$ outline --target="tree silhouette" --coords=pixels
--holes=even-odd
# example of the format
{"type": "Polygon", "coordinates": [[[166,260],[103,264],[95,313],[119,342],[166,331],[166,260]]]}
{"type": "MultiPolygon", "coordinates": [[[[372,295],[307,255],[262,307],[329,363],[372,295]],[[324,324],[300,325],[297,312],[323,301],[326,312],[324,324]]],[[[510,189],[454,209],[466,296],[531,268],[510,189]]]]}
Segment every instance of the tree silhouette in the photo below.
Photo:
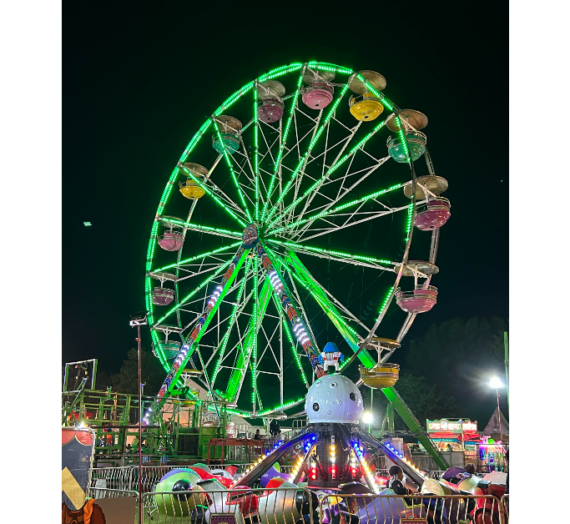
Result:
{"type": "MultiPolygon", "coordinates": [[[[138,374],[138,360],[137,349],[133,348],[128,351],[127,359],[123,363],[119,373],[111,375],[111,383],[113,390],[122,393],[126,393],[137,394],[138,374]]],[[[166,375],[162,367],[158,365],[156,357],[150,352],[143,348],[141,352],[141,360],[142,382],[144,385],[144,394],[152,396],[156,395],[161,386],[166,375]]]]}

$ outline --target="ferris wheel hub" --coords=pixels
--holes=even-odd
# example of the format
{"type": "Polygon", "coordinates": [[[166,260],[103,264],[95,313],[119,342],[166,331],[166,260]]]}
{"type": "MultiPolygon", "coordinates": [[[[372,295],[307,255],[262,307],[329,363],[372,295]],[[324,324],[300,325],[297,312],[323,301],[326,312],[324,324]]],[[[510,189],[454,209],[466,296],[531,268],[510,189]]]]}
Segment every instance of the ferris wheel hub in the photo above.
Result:
{"type": "Polygon", "coordinates": [[[259,239],[259,233],[257,225],[251,224],[244,229],[242,238],[244,243],[246,247],[251,247],[257,243],[259,239]]]}

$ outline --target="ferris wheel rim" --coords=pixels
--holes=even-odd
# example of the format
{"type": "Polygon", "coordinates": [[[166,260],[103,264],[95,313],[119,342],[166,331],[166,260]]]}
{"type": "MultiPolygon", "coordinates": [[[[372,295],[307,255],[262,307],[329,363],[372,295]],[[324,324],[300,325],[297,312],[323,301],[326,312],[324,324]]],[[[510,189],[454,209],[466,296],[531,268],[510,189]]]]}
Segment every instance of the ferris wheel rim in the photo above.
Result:
{"type": "MultiPolygon", "coordinates": [[[[172,219],[168,219],[160,213],[165,206],[179,171],[184,168],[180,166],[183,164],[209,128],[213,126],[217,134],[219,135],[218,121],[223,112],[230,108],[233,104],[253,90],[254,93],[257,93],[256,86],[258,82],[262,82],[301,70],[299,81],[294,95],[296,103],[300,92],[301,82],[303,74],[307,67],[311,67],[316,70],[331,71],[333,68],[335,73],[349,75],[351,79],[358,73],[338,65],[321,62],[308,62],[306,63],[295,63],[275,69],[255,79],[236,91],[226,100],[200,128],[194,136],[186,148],[179,161],[177,167],[172,173],[162,196],[157,212],[157,216],[153,228],[149,242],[149,246],[147,252],[147,273],[149,272],[152,263],[154,251],[156,247],[158,229],[157,224],[162,223],[170,223],[170,225],[177,225],[181,227],[184,232],[195,230],[205,232],[204,228],[197,224],[190,222],[192,212],[196,204],[195,200],[192,206],[187,221],[177,223],[172,219]]],[[[213,196],[217,196],[220,201],[225,201],[225,204],[228,204],[224,209],[228,210],[228,214],[232,215],[237,220],[240,225],[244,226],[249,223],[255,223],[254,215],[258,220],[261,215],[261,221],[265,218],[273,189],[271,185],[275,177],[272,177],[268,188],[266,185],[267,197],[261,209],[254,209],[252,214],[247,205],[244,205],[245,211],[219,188],[215,194],[211,193],[213,196]],[[223,194],[223,197],[218,196],[223,194]],[[250,219],[248,223],[247,219],[250,219]]],[[[225,231],[218,230],[214,232],[210,231],[209,233],[227,237],[236,240],[240,238],[240,231],[225,230],[225,231]]],[[[231,171],[231,166],[228,160],[228,155],[224,145],[224,152],[218,156],[215,165],[209,172],[206,180],[210,179],[212,173],[215,169],[217,165],[223,158],[227,161],[231,171]]],[[[390,262],[393,268],[382,267],[382,270],[389,270],[394,272],[398,265],[403,268],[405,260],[398,262],[390,262]]],[[[274,236],[279,234],[279,231],[275,232],[280,227],[273,227],[271,230],[268,226],[268,235],[267,242],[273,242],[270,238],[272,231],[274,236]]],[[[249,122],[239,130],[240,142],[244,143],[242,139],[243,132],[251,126],[253,122],[249,122]]],[[[294,238],[275,238],[274,242],[284,241],[281,243],[291,243],[294,238]]],[[[307,239],[297,236],[297,241],[293,242],[299,245],[301,253],[303,247],[299,244],[307,239]]],[[[409,236],[406,240],[406,254],[411,243],[411,231],[409,230],[409,236]]],[[[409,206],[404,206],[399,210],[412,209],[415,213],[415,201],[409,206]]],[[[388,105],[393,109],[396,108],[380,93],[375,93],[383,100],[387,101],[388,105]]],[[[406,185],[414,182],[414,180],[393,187],[395,189],[400,189],[406,185]]],[[[160,358],[165,371],[168,367],[165,359],[160,358]]],[[[147,301],[149,296],[148,292],[149,288],[148,282],[150,277],[147,275],[147,282],[146,286],[147,292],[147,301]]],[[[149,310],[153,313],[152,300],[146,303],[150,306],[149,310]]],[[[252,183],[259,184],[259,179],[263,180],[259,175],[252,183]]],[[[398,270],[396,282],[398,282],[402,272],[398,270]]],[[[182,253],[182,248],[178,254],[178,258],[177,262],[179,263],[182,253]]],[[[254,115],[254,129],[257,130],[257,121],[254,115]]],[[[266,155],[271,153],[271,149],[266,141],[268,152],[266,155]]],[[[375,266],[368,264],[368,267],[378,268],[382,265],[375,266]]],[[[295,105],[293,103],[291,112],[293,113],[295,109],[295,105]]],[[[319,119],[321,118],[323,111],[319,111],[319,119]]],[[[259,191],[259,187],[255,187],[256,195],[259,191]]],[[[373,86],[368,86],[373,93],[374,91],[373,86]]],[[[348,83],[347,81],[344,93],[348,88],[348,83]]],[[[250,197],[249,204],[254,204],[250,197]]],[[[255,162],[260,161],[256,155],[255,162]]],[[[397,286],[393,286],[390,295],[393,295],[392,290],[397,286]]],[[[383,126],[380,126],[370,137],[383,126]]],[[[256,206],[259,207],[259,202],[256,200],[256,206]]],[[[340,102],[342,95],[336,101],[340,102]]],[[[193,178],[192,173],[186,173],[193,178]]],[[[274,220],[271,225],[278,223],[274,220]]],[[[254,170],[250,162],[250,169],[254,170]]],[[[352,138],[353,134],[349,139],[347,145],[352,138]]],[[[374,328],[369,333],[371,334],[374,332],[374,328]]],[[[294,248],[288,247],[293,251],[295,252],[294,248]]],[[[177,266],[177,273],[179,270],[179,264],[177,266]]],[[[361,121],[356,127],[360,127],[361,121]]],[[[179,300],[177,288],[177,300],[179,300]]],[[[266,140],[264,134],[262,139],[266,140]]],[[[258,164],[254,167],[258,169],[258,164]]],[[[310,249],[305,249],[305,251],[310,251],[310,249]]],[[[320,257],[324,254],[320,252],[320,257]]],[[[334,113],[331,109],[330,114],[334,113]]],[[[347,194],[349,190],[344,193],[347,194]]],[[[320,234],[327,234],[326,232],[320,234]]],[[[315,236],[307,238],[314,238],[315,236]]],[[[279,124],[281,126],[281,120],[279,124]]],[[[266,216],[272,216],[270,214],[266,216]]],[[[339,229],[345,229],[343,227],[339,229]]],[[[245,201],[245,196],[243,200],[245,201]]],[[[281,135],[281,127],[280,128],[281,135]]]]}

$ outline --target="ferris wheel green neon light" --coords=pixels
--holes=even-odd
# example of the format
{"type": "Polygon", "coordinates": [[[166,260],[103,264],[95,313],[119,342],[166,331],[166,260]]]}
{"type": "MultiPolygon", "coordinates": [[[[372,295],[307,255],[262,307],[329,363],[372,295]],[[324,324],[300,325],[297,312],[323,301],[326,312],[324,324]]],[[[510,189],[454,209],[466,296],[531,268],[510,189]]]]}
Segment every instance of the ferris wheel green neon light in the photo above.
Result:
{"type": "MultiPolygon", "coordinates": [[[[323,287],[317,275],[310,275],[293,261],[287,261],[287,251],[303,257],[328,258],[336,263],[382,271],[394,278],[394,268],[402,262],[373,254],[314,246],[324,234],[334,238],[338,233],[362,222],[379,219],[383,216],[398,217],[402,228],[401,242],[406,245],[411,242],[415,202],[394,207],[385,198],[399,195],[409,180],[409,174],[399,182],[363,194],[347,187],[366,187],[367,178],[386,161],[386,148],[378,138],[386,128],[386,119],[376,124],[346,119],[346,96],[349,90],[348,75],[355,75],[388,111],[397,107],[362,75],[348,68],[324,62],[291,63],[261,75],[236,91],[217,108],[192,138],[169,177],[160,199],[147,250],[145,292],[151,334],[157,357],[167,372],[173,366],[163,349],[162,331],[179,333],[182,345],[194,327],[200,307],[229,266],[232,257],[241,242],[243,228],[251,224],[257,224],[262,242],[276,267],[292,284],[291,299],[316,349],[325,343],[312,332],[308,309],[316,304],[331,320],[351,348],[366,336],[368,327],[351,312],[349,307],[323,287]],[[335,72],[335,99],[324,109],[315,112],[302,105],[303,75],[306,70],[335,72]],[[258,84],[275,79],[287,80],[288,90],[281,122],[273,126],[260,120],[258,108],[263,101],[258,94],[258,84]],[[187,217],[173,218],[168,211],[175,198],[183,198],[173,188],[182,177],[190,179],[207,193],[195,206],[208,202],[209,212],[201,215],[202,221],[190,212],[187,217]],[[163,272],[175,270],[177,292],[180,285],[185,288],[174,304],[164,309],[152,304],[153,282],[163,272]],[[178,228],[185,232],[185,242],[177,261],[160,263],[157,257],[157,240],[162,228],[178,228]],[[217,117],[234,112],[242,117],[248,111],[249,119],[237,135],[240,144],[235,154],[227,149],[217,117]],[[205,145],[213,134],[223,149],[206,179],[200,179],[182,164],[188,160],[206,165],[205,145]],[[199,249],[200,238],[220,239],[216,248],[199,249]],[[352,169],[353,164],[363,163],[363,159],[370,161],[372,167],[362,169],[362,175],[352,169]],[[306,305],[295,283],[315,300],[306,305]],[[203,218],[217,208],[215,224],[203,218]],[[351,132],[337,139],[347,129],[351,132]]],[[[239,270],[220,301],[223,311],[207,317],[200,335],[200,344],[181,353],[177,359],[183,365],[203,361],[206,369],[200,369],[218,399],[236,403],[247,397],[251,410],[233,410],[249,416],[261,416],[299,404],[298,396],[285,397],[283,383],[296,377],[303,388],[309,385],[307,375],[311,368],[270,283],[251,250],[246,262],[239,270]],[[274,408],[268,408],[258,380],[263,373],[277,375],[281,386],[280,400],[274,408]],[[231,371],[226,392],[221,389],[222,374],[231,371]],[[271,354],[277,364],[275,372],[264,367],[271,354]],[[244,385],[248,372],[251,380],[250,395],[244,385]],[[293,367],[284,363],[292,354],[293,367]]],[[[379,286],[376,300],[381,314],[389,304],[395,287],[379,286]]],[[[397,133],[411,164],[404,125],[396,114],[397,133]]],[[[168,391],[183,385],[179,370],[174,376],[168,391]]],[[[364,351],[357,355],[367,367],[371,360],[364,351]]]]}

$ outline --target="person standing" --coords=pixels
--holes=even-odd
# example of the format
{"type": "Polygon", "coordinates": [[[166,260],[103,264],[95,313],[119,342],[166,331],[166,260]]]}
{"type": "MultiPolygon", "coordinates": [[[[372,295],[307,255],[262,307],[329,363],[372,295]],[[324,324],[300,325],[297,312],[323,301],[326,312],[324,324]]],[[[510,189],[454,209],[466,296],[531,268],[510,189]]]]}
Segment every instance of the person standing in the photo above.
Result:
{"type": "Polygon", "coordinates": [[[510,498],[511,492],[511,447],[509,446],[505,454],[505,458],[507,461],[507,486],[505,489],[505,495],[509,495],[507,498],[507,510],[510,516],[511,512],[511,496],[510,498]]]}

